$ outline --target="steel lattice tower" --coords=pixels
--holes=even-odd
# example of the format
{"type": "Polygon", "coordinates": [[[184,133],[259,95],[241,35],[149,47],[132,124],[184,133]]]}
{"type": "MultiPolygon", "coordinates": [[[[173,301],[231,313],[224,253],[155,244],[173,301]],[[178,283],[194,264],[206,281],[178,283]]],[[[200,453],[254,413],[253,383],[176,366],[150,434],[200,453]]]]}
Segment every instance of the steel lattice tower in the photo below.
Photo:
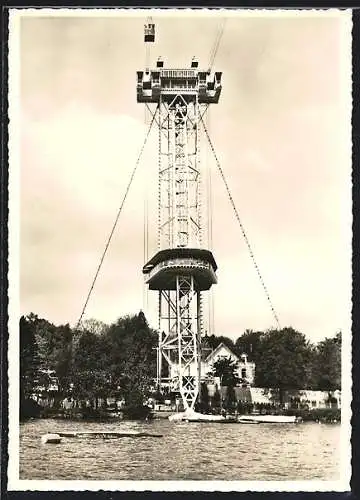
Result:
{"type": "MultiPolygon", "coordinates": [[[[202,175],[199,148],[199,128],[201,117],[209,104],[218,102],[221,90],[221,72],[200,71],[196,60],[191,61],[191,67],[183,69],[165,69],[162,61],[158,59],[155,70],[137,71],[137,103],[156,103],[159,146],[158,161],[158,251],[142,268],[150,290],[157,290],[159,295],[159,340],[157,366],[157,383],[161,384],[162,359],[177,370],[171,382],[174,390],[180,390],[185,409],[193,409],[199,393],[202,325],[202,293],[216,283],[216,262],[211,252],[203,247],[202,212],[202,175]]],[[[154,41],[154,24],[145,26],[145,42],[154,41]]]]}

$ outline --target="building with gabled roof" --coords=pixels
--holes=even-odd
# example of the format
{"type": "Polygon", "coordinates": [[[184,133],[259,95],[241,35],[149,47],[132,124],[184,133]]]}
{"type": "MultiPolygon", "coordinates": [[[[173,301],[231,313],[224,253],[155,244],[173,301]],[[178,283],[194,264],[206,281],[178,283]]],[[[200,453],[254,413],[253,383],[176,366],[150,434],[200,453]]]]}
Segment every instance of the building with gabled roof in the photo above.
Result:
{"type": "MultiPolygon", "coordinates": [[[[229,358],[237,363],[237,373],[242,385],[249,386],[253,386],[255,378],[255,363],[251,361],[248,361],[247,354],[244,353],[238,356],[225,344],[222,342],[213,350],[207,346],[203,346],[201,360],[201,381],[211,382],[214,378],[211,373],[213,368],[213,364],[219,359],[224,358],[229,358]]],[[[177,377],[177,364],[175,363],[169,366],[170,372],[170,379],[177,377]]],[[[194,362],[189,368],[189,374],[196,376],[197,371],[197,367],[194,362]]]]}

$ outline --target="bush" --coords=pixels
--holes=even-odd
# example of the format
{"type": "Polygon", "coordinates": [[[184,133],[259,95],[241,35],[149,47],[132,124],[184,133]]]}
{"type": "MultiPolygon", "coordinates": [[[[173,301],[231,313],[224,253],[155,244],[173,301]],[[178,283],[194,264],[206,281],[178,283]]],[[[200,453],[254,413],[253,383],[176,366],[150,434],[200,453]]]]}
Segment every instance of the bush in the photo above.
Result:
{"type": "Polygon", "coordinates": [[[30,418],[39,418],[41,413],[42,408],[37,402],[32,399],[23,399],[20,403],[20,420],[26,420],[30,418]]]}
{"type": "Polygon", "coordinates": [[[62,411],[64,410],[60,410],[57,408],[42,408],[40,416],[42,417],[40,418],[53,418],[62,417],[64,412],[62,411]]]}
{"type": "Polygon", "coordinates": [[[157,390],[150,394],[150,396],[158,403],[163,404],[165,399],[164,394],[159,390],[157,390]]]}
{"type": "Polygon", "coordinates": [[[221,406],[221,396],[220,392],[218,388],[218,386],[216,386],[215,392],[213,397],[212,400],[212,406],[216,408],[221,406]]]}
{"type": "Polygon", "coordinates": [[[147,406],[140,405],[138,406],[132,405],[128,405],[122,409],[124,416],[125,419],[134,420],[142,420],[152,418],[152,409],[147,406]]]}
{"type": "Polygon", "coordinates": [[[68,412],[66,412],[69,417],[72,418],[79,418],[80,414],[84,420],[108,420],[109,418],[107,411],[101,408],[95,409],[91,407],[86,407],[79,410],[77,410],[73,409],[68,412]]]}
{"type": "Polygon", "coordinates": [[[233,386],[228,386],[227,388],[226,397],[224,403],[224,407],[229,410],[234,409],[237,403],[236,402],[235,390],[233,386]]]}
{"type": "Polygon", "coordinates": [[[248,402],[237,401],[237,409],[238,413],[243,414],[249,414],[253,412],[254,406],[252,403],[248,402]]]}
{"type": "Polygon", "coordinates": [[[318,421],[322,422],[327,423],[335,421],[340,422],[341,420],[341,410],[337,408],[335,409],[327,408],[322,409],[311,409],[313,410],[305,409],[292,409],[286,410],[285,414],[290,415],[294,415],[298,417],[301,417],[303,421],[318,421]]]}

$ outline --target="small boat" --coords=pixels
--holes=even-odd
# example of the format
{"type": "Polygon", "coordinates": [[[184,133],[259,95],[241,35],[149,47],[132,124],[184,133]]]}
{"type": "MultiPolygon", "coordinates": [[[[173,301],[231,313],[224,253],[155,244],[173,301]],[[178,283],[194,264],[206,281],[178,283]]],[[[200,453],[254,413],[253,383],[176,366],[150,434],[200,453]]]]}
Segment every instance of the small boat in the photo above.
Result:
{"type": "Polygon", "coordinates": [[[174,421],[197,422],[215,422],[228,423],[227,419],[221,415],[216,415],[202,414],[191,410],[187,410],[187,411],[171,415],[168,417],[170,421],[174,421]]]}
{"type": "Polygon", "coordinates": [[[221,423],[237,423],[237,418],[234,416],[227,416],[226,415],[225,420],[221,420],[221,423]]]}
{"type": "Polygon", "coordinates": [[[294,423],[298,422],[297,416],[279,415],[242,415],[238,417],[238,422],[243,423],[294,423]]]}

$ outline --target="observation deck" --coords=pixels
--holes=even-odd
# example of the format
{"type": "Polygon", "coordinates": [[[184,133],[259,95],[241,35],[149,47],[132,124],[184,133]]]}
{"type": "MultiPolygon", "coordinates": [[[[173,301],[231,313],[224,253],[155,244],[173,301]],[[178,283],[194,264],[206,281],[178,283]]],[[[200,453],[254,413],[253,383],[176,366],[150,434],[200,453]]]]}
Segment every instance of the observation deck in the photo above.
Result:
{"type": "Polygon", "coordinates": [[[213,254],[208,250],[195,248],[182,248],[180,247],[158,251],[143,267],[143,273],[146,277],[146,282],[151,290],[176,290],[176,276],[183,274],[194,276],[196,285],[198,291],[208,290],[212,285],[217,283],[217,278],[215,273],[217,266],[213,254]]]}
{"type": "Polygon", "coordinates": [[[155,70],[137,71],[137,102],[142,103],[157,103],[161,100],[167,102],[171,102],[177,94],[181,94],[186,101],[193,101],[197,95],[199,103],[218,103],[222,87],[221,82],[222,72],[217,72],[211,73],[211,70],[198,70],[198,61],[192,60],[190,68],[174,69],[167,69],[163,68],[163,61],[158,59],[155,70]]]}

